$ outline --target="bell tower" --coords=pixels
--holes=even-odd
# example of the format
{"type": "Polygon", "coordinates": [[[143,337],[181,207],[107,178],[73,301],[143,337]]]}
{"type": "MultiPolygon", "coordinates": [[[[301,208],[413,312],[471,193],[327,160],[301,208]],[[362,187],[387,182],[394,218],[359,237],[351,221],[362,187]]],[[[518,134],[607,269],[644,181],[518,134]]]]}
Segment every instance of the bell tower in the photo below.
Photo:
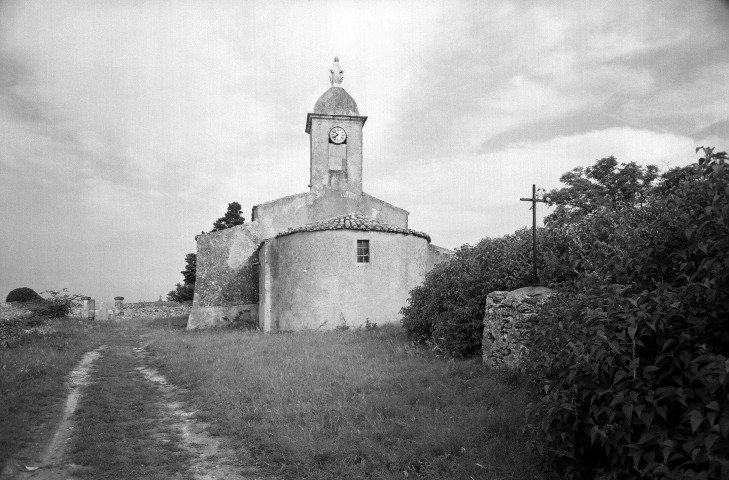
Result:
{"type": "Polygon", "coordinates": [[[307,115],[306,131],[310,136],[310,188],[312,192],[322,193],[328,190],[334,190],[362,194],[362,130],[367,117],[360,115],[355,101],[341,86],[344,72],[340,67],[336,56],[330,71],[330,80],[331,86],[316,102],[313,113],[307,115]]]}

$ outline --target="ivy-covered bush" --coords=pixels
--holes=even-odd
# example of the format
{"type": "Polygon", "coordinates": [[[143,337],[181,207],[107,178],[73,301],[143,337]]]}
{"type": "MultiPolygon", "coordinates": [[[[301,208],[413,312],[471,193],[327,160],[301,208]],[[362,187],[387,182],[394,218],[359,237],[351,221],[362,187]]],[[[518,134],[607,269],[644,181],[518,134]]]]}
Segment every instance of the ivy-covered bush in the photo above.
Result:
{"type": "Polygon", "coordinates": [[[17,288],[9,292],[6,298],[6,302],[21,302],[38,301],[42,301],[43,299],[39,294],[32,289],[28,287],[23,287],[17,288]]]}
{"type": "MultiPolygon", "coordinates": [[[[558,206],[540,231],[540,284],[557,288],[561,293],[550,301],[535,320],[532,349],[523,367],[534,390],[526,432],[552,472],[563,479],[729,479],[729,168],[726,155],[705,147],[698,163],[658,175],[657,168],[618,163],[613,157],[602,158],[592,167],[574,170],[560,178],[567,186],[548,195],[558,206]]],[[[476,246],[459,248],[453,261],[431,270],[423,285],[413,290],[403,313],[403,324],[412,339],[457,357],[479,351],[485,298],[490,291],[518,288],[530,283],[530,231],[524,230],[511,236],[484,240],[476,246]]]]}
{"type": "Polygon", "coordinates": [[[561,221],[547,226],[548,234],[563,242],[551,250],[553,273],[562,280],[563,294],[544,308],[536,327],[534,348],[527,364],[539,394],[530,408],[531,422],[527,428],[551,469],[565,479],[691,478],[702,479],[729,478],[729,170],[726,154],[704,149],[704,156],[696,166],[670,171],[640,204],[616,209],[596,208],[577,222],[561,221]],[[571,234],[562,236],[560,228],[571,234]]]}
{"type": "Polygon", "coordinates": [[[402,310],[402,323],[410,338],[418,343],[424,343],[451,356],[462,357],[480,351],[483,328],[483,319],[486,296],[493,290],[509,290],[529,284],[532,280],[531,257],[531,230],[525,229],[504,237],[484,239],[474,246],[466,245],[457,250],[452,261],[436,266],[426,277],[424,283],[411,291],[407,304],[402,310]]]}

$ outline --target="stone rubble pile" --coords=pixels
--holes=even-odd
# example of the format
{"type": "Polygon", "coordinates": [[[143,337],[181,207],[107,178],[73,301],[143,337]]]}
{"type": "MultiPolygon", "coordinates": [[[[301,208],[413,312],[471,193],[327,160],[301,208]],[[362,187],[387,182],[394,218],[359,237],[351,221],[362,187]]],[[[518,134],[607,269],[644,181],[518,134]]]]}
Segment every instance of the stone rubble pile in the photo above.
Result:
{"type": "Polygon", "coordinates": [[[483,363],[493,368],[503,367],[518,368],[524,356],[528,353],[529,337],[533,319],[547,300],[557,292],[545,287],[525,287],[511,291],[495,291],[488,294],[486,302],[482,343],[482,351],[483,363]]]}

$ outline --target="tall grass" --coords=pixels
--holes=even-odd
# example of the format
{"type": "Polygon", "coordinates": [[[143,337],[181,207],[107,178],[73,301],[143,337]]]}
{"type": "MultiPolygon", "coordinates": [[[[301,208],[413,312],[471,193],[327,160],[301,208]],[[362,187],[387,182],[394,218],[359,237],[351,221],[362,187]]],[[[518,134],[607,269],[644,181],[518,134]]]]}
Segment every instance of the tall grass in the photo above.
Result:
{"type": "Polygon", "coordinates": [[[198,409],[217,430],[254,449],[258,459],[288,478],[344,479],[360,478],[479,479],[531,479],[543,477],[525,448],[521,434],[526,393],[484,368],[479,362],[446,360],[420,348],[412,347],[397,326],[368,331],[305,332],[273,335],[236,331],[174,332],[157,330],[153,335],[152,348],[158,355],[158,365],[172,381],[188,386],[198,409]]]}
{"type": "Polygon", "coordinates": [[[21,322],[23,333],[8,346],[0,349],[0,472],[7,460],[39,440],[52,434],[56,416],[61,413],[67,392],[64,383],[67,375],[79,361],[83,353],[99,346],[110,330],[109,326],[76,319],[62,318],[51,320],[30,319],[21,322]]]}

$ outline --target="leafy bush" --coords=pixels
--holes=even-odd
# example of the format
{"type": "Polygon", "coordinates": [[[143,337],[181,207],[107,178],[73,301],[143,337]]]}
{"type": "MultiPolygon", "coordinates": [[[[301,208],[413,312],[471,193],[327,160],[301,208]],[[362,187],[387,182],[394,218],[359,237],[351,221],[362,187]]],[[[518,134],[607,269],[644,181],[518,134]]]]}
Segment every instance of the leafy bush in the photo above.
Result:
{"type": "Polygon", "coordinates": [[[38,301],[42,300],[42,297],[32,289],[27,287],[21,287],[10,291],[6,298],[6,302],[21,302],[38,301]]]}
{"type": "Polygon", "coordinates": [[[82,295],[76,294],[69,294],[67,288],[65,288],[60,291],[49,290],[42,292],[49,295],[48,296],[43,304],[34,312],[38,315],[53,318],[58,318],[66,316],[71,312],[71,310],[79,306],[82,295]]]}
{"type": "Polygon", "coordinates": [[[508,290],[527,285],[531,278],[531,230],[524,229],[513,234],[498,238],[486,238],[474,246],[466,245],[457,250],[453,259],[449,262],[438,265],[428,273],[423,284],[411,290],[407,305],[402,310],[402,323],[410,338],[417,343],[426,343],[434,349],[455,356],[461,357],[475,353],[480,350],[483,327],[482,323],[486,297],[493,290],[508,290]]]}
{"type": "Polygon", "coordinates": [[[572,224],[569,220],[556,223],[569,235],[552,226],[549,233],[564,242],[552,250],[552,261],[569,266],[561,272],[565,294],[550,303],[543,311],[534,330],[536,342],[527,363],[540,395],[530,408],[532,422],[528,428],[551,468],[564,478],[728,478],[729,474],[729,281],[729,173],[726,154],[704,149],[705,157],[695,166],[669,172],[641,205],[612,209],[599,207],[572,224]]]}

